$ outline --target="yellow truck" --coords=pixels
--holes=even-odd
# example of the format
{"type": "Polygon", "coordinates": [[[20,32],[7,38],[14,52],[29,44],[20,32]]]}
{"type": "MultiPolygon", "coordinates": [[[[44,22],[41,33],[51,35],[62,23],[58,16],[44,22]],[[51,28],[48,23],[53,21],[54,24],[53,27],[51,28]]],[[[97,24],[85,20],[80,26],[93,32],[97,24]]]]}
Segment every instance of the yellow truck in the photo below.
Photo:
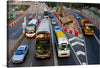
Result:
{"type": "Polygon", "coordinates": [[[81,19],[81,25],[85,35],[94,35],[94,26],[91,22],[90,24],[89,21],[85,19],[81,19]]]}

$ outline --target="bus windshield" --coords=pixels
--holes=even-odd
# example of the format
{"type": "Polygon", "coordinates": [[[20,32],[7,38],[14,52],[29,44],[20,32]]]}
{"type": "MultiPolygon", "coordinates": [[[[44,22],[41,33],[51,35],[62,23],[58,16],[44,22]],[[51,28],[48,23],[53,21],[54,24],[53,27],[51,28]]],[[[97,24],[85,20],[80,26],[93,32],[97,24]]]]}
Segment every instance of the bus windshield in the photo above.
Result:
{"type": "Polygon", "coordinates": [[[33,33],[35,30],[35,25],[30,25],[26,26],[26,33],[33,33]]]}
{"type": "Polygon", "coordinates": [[[44,14],[46,17],[48,15],[48,11],[45,11],[44,14]]]}
{"type": "Polygon", "coordinates": [[[93,30],[95,28],[92,26],[86,26],[86,30],[93,30]]]}
{"type": "Polygon", "coordinates": [[[69,48],[68,44],[63,44],[59,45],[59,50],[68,50],[69,48]]]}
{"type": "Polygon", "coordinates": [[[36,46],[36,51],[40,54],[47,54],[50,50],[50,45],[49,45],[40,44],[36,46]]]}

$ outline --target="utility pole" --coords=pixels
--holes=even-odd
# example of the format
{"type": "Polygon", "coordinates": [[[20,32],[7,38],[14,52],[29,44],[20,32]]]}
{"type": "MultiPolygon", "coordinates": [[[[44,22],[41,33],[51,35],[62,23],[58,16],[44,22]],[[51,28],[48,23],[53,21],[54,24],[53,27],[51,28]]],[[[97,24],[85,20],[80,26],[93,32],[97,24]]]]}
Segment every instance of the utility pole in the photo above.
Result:
{"type": "Polygon", "coordinates": [[[61,1],[60,8],[60,16],[62,17],[63,16],[62,11],[62,3],[61,1]]]}
{"type": "Polygon", "coordinates": [[[70,8],[72,8],[71,3],[70,1],[70,8]]]}

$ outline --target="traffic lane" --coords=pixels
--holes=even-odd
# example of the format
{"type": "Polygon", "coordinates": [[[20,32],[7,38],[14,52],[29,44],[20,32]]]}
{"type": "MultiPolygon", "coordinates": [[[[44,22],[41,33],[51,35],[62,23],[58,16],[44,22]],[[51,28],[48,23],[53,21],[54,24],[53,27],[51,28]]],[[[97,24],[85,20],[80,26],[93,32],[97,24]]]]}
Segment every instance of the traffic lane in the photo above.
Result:
{"type": "MultiPolygon", "coordinates": [[[[86,44],[87,52],[88,64],[98,64],[99,62],[99,43],[97,42],[95,37],[93,36],[85,36],[84,34],[86,44]],[[95,55],[94,56],[94,54],[95,54],[95,55]],[[95,59],[95,57],[96,57],[96,58],[95,59]],[[91,62],[91,60],[92,60],[92,61],[91,62]]],[[[99,33],[100,32],[96,32],[98,31],[97,28],[97,27],[94,26],[94,30],[96,33],[95,34],[99,33]]],[[[83,17],[80,13],[79,15],[83,18],[83,17]]],[[[81,22],[81,20],[77,20],[79,21],[80,24],[81,22]]],[[[100,36],[98,35],[97,35],[96,36],[100,36]]],[[[74,14],[73,13],[73,15],[74,15],[74,14]]],[[[98,38],[99,38],[100,37],[98,37],[98,38]]]]}
{"type": "MultiPolygon", "coordinates": [[[[62,65],[76,65],[76,63],[78,63],[76,60],[75,61],[73,57],[76,57],[73,55],[72,50],[71,50],[70,57],[66,57],[65,58],[63,57],[63,58],[60,58],[58,57],[57,46],[59,45],[56,43],[56,39],[54,39],[55,48],[56,48],[55,51],[56,51],[56,56],[58,61],[58,64],[59,66],[62,66],[62,65]]],[[[54,38],[56,38],[56,35],[55,35],[55,25],[52,25],[53,35],[54,35],[54,38]]],[[[56,21],[57,23],[56,24],[57,26],[59,26],[57,21],[56,21]]],[[[52,21],[52,18],[50,19],[52,21]]],[[[54,18],[54,17],[53,17],[54,18]]],[[[71,48],[70,49],[71,49],[71,48]]]]}
{"type": "MultiPolygon", "coordinates": [[[[94,32],[97,37],[99,40],[100,42],[100,31],[95,25],[94,28],[94,32]]],[[[77,14],[78,15],[83,19],[83,18],[88,19],[79,13],[69,10],[65,9],[74,15],[75,18],[77,14]]],[[[81,20],[80,18],[79,24],[81,25],[81,20]]],[[[90,23],[93,23],[90,21],[89,19],[90,23]]],[[[78,18],[77,20],[79,20],[78,18]]]]}
{"type": "MultiPolygon", "coordinates": [[[[98,64],[99,62],[99,43],[97,42],[95,37],[93,36],[85,36],[84,34],[86,44],[87,52],[88,64],[98,64]],[[95,54],[95,55],[94,56],[94,54],[95,54]],[[96,58],[95,59],[95,57],[96,57],[96,58]]],[[[97,27],[94,26],[94,30],[96,33],[94,34],[100,33],[96,31],[98,31],[97,27]]],[[[83,18],[83,17],[80,13],[79,15],[83,18]]],[[[77,20],[79,21],[80,24],[81,22],[81,20],[77,20]]],[[[98,36],[99,36],[100,35],[95,35],[98,36]]],[[[73,13],[73,15],[74,15],[74,14],[73,13]]],[[[98,37],[98,38],[99,38],[100,37],[98,37]]]]}
{"type": "MultiPolygon", "coordinates": [[[[52,44],[52,40],[51,43],[51,54],[50,58],[41,59],[37,59],[35,58],[37,57],[33,56],[33,60],[32,65],[33,67],[38,66],[54,66],[54,60],[53,49],[54,44],[53,46],[52,44]]],[[[35,51],[34,51],[34,55],[35,55],[35,51]]],[[[33,49],[35,50],[35,48],[33,49]]]]}
{"type": "MultiPolygon", "coordinates": [[[[94,27],[94,32],[98,39],[100,40],[100,31],[95,25],[94,27]]],[[[88,19],[82,15],[78,13],[77,14],[82,18],[88,19]]],[[[91,23],[92,23],[90,20],[88,21],[91,23]]],[[[80,19],[80,23],[81,25],[81,21],[80,19]]],[[[75,11],[75,13],[76,13],[76,12],[75,11]]]]}
{"type": "MultiPolygon", "coordinates": [[[[7,33],[8,35],[8,39],[11,40],[17,39],[21,36],[19,35],[22,35],[22,24],[24,21],[24,20],[23,18],[20,22],[6,32],[9,32],[7,33]]],[[[28,17],[32,14],[28,14],[26,17],[26,23],[27,25],[30,20],[28,20],[28,17]]],[[[36,14],[33,14],[33,16],[34,18],[36,14]]]]}
{"type": "MultiPolygon", "coordinates": [[[[17,34],[22,35],[20,34],[22,34],[22,24],[24,21],[24,19],[22,19],[22,20],[10,29],[8,29],[8,39],[12,40],[17,34]],[[20,30],[21,32],[21,33],[19,32],[20,30]],[[18,33],[17,33],[17,32],[18,32],[18,33]]],[[[28,18],[30,14],[29,14],[26,16],[26,20],[28,18]]]]}
{"type": "Polygon", "coordinates": [[[28,67],[32,66],[31,63],[32,65],[32,61],[34,54],[33,55],[34,51],[34,47],[35,43],[35,38],[25,38],[23,42],[21,44],[23,45],[24,44],[29,46],[29,51],[26,57],[25,58],[24,62],[22,63],[17,64],[13,64],[12,61],[7,65],[10,67],[28,67]]]}
{"type": "Polygon", "coordinates": [[[88,64],[99,64],[99,57],[100,59],[99,54],[99,46],[100,46],[98,42],[96,40],[94,36],[85,36],[85,40],[87,52],[88,64]]]}
{"type": "MultiPolygon", "coordinates": [[[[33,60],[32,65],[33,67],[38,66],[54,66],[54,62],[53,51],[52,44],[51,46],[51,54],[50,58],[40,59],[36,59],[35,55],[35,51],[34,52],[33,60]]],[[[35,50],[35,47],[34,49],[35,50]]]]}
{"type": "MultiPolygon", "coordinates": [[[[55,43],[55,48],[57,49],[55,49],[57,57],[58,63],[59,66],[66,65],[76,65],[75,61],[74,61],[73,57],[74,57],[76,56],[72,56],[72,50],[69,57],[65,57],[59,58],[58,55],[57,47],[58,45],[56,42],[56,40],[54,41],[55,43]]],[[[56,36],[54,33],[54,39],[55,38],[57,37],[56,36]]],[[[53,34],[54,32],[54,31],[53,29],[53,34]]],[[[54,29],[54,26],[53,28],[54,29]]],[[[70,47],[70,49],[71,49],[71,48],[70,47]]]]}

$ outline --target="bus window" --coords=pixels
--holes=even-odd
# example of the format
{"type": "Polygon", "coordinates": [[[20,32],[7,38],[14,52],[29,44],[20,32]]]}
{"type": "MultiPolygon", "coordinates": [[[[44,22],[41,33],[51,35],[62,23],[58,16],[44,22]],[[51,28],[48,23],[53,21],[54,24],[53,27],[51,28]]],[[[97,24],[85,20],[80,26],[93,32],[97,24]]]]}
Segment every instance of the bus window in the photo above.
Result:
{"type": "Polygon", "coordinates": [[[36,49],[39,54],[47,54],[49,52],[50,48],[50,46],[48,45],[38,45],[37,44],[36,49]]]}

